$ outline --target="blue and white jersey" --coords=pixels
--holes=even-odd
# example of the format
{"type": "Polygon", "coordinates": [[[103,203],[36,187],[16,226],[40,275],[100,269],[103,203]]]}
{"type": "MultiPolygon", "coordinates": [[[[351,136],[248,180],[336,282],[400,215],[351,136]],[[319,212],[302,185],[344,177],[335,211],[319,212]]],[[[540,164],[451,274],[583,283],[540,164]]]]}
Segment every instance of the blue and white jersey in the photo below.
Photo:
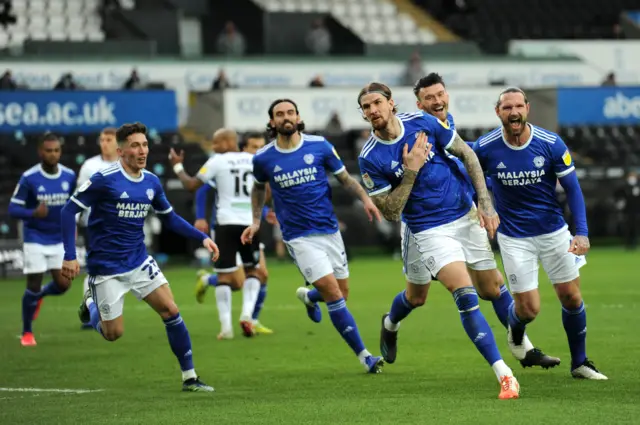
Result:
{"type": "Polygon", "coordinates": [[[71,201],[84,209],[91,208],[88,224],[89,237],[87,266],[90,276],[105,276],[126,273],[140,266],[147,257],[143,228],[145,219],[152,208],[156,214],[168,214],[173,210],[166,197],[159,178],[152,173],[144,170],[139,178],[134,178],[127,174],[119,162],[114,165],[95,174],[71,197],[71,201]]]}
{"type": "Polygon", "coordinates": [[[253,159],[253,174],[256,182],[270,184],[276,214],[285,241],[304,236],[316,234],[333,234],[339,230],[338,222],[333,209],[332,194],[326,170],[334,174],[338,174],[345,170],[345,166],[332,145],[322,136],[302,134],[300,144],[293,149],[287,150],[278,147],[276,141],[270,143],[256,153],[253,159]]]}
{"type": "Polygon", "coordinates": [[[556,187],[557,179],[567,175],[575,170],[572,158],[564,142],[557,134],[528,123],[531,130],[531,136],[523,146],[517,147],[508,144],[500,127],[479,138],[474,145],[474,149],[486,174],[491,177],[496,206],[501,222],[498,231],[505,235],[513,237],[529,237],[552,233],[566,225],[562,209],[556,197],[556,187]]]}
{"type": "Polygon", "coordinates": [[[401,133],[395,140],[389,141],[381,140],[373,133],[363,148],[358,160],[364,184],[371,196],[393,190],[401,183],[404,174],[403,157],[403,148],[406,143],[410,152],[420,131],[427,133],[429,141],[433,146],[427,162],[420,170],[402,214],[402,219],[409,227],[412,232],[416,233],[454,221],[469,212],[472,202],[467,183],[459,170],[457,163],[450,158],[447,150],[453,143],[457,133],[449,125],[426,113],[420,111],[413,113],[404,113],[396,115],[400,121],[401,133]]]}
{"type": "Polygon", "coordinates": [[[74,171],[58,163],[58,172],[54,174],[47,174],[39,163],[23,173],[10,201],[12,203],[30,210],[37,208],[40,203],[46,203],[48,210],[48,215],[44,218],[23,218],[24,230],[24,242],[45,245],[52,245],[62,243],[61,220],[60,212],[75,189],[76,185],[76,176],[74,171]]]}

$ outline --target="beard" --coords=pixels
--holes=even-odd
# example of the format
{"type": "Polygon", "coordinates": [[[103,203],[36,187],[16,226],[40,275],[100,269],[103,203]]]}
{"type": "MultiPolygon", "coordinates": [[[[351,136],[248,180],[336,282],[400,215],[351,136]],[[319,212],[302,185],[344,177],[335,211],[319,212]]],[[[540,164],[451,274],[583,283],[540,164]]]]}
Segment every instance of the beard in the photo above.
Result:
{"type": "Polygon", "coordinates": [[[511,117],[511,116],[506,119],[502,121],[504,127],[507,133],[514,136],[518,136],[522,134],[526,128],[527,120],[526,116],[521,115],[516,117],[511,117]]]}
{"type": "Polygon", "coordinates": [[[276,127],[276,132],[281,135],[286,136],[290,136],[297,132],[298,131],[298,127],[296,123],[289,121],[285,120],[282,124],[276,127]],[[291,124],[288,127],[287,124],[291,124]]]}
{"type": "Polygon", "coordinates": [[[382,130],[386,128],[388,123],[388,120],[384,120],[384,118],[380,117],[375,118],[377,119],[373,119],[369,122],[374,130],[382,130]]]}

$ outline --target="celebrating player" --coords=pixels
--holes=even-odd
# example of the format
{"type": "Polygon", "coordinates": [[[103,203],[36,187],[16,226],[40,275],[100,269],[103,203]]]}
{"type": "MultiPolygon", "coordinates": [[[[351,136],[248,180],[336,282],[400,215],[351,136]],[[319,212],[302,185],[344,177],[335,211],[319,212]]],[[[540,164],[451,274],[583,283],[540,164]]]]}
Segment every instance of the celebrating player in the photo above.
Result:
{"type": "MultiPolygon", "coordinates": [[[[472,281],[478,293],[479,298],[491,301],[496,315],[505,328],[508,328],[509,307],[513,303],[513,299],[504,282],[503,274],[495,267],[486,270],[479,267],[468,269],[472,281]]],[[[436,73],[431,73],[416,82],[413,91],[417,99],[418,108],[434,116],[447,125],[451,130],[455,130],[455,125],[453,117],[448,111],[449,101],[449,96],[442,77],[436,73]]],[[[540,366],[546,369],[560,364],[560,359],[545,355],[540,349],[536,349],[525,334],[522,341],[524,356],[520,354],[517,358],[523,367],[534,366],[540,366]]],[[[467,182],[470,190],[475,194],[471,180],[463,163],[453,155],[448,155],[458,166],[458,170],[467,182]]],[[[487,188],[492,180],[487,179],[487,188]]],[[[496,265],[487,263],[487,267],[496,265]]]]}
{"type": "Polygon", "coordinates": [[[90,287],[80,308],[81,321],[91,323],[92,327],[108,341],[114,341],[121,337],[124,330],[123,317],[124,296],[129,292],[152,307],[163,319],[171,348],[178,360],[182,371],[183,391],[213,391],[213,388],[203,383],[196,374],[193,363],[191,340],[166,279],[153,258],[146,253],[143,229],[144,221],[151,208],[162,218],[165,226],[183,236],[199,240],[217,258],[219,249],[209,237],[196,229],[175,213],[166,198],[160,181],[157,176],[145,170],[149,151],[146,127],[140,123],[122,125],[116,132],[120,160],[114,165],[95,174],[80,187],[63,209],[61,216],[64,247],[63,275],[72,280],[79,272],[74,239],[75,215],[81,211],[91,209],[88,223],[89,247],[87,263],[90,280],[90,287]]]}
{"type": "Polygon", "coordinates": [[[23,220],[24,258],[23,272],[27,277],[27,285],[22,300],[22,312],[23,328],[21,340],[22,346],[36,346],[36,341],[32,332],[32,321],[36,319],[43,297],[51,295],[60,295],[68,290],[71,282],[61,274],[64,253],[60,223],[60,212],[75,189],[75,173],[70,169],[60,164],[61,146],[59,139],[53,134],[48,133],[43,136],[38,145],[38,154],[42,162],[23,173],[10,201],[8,211],[12,218],[23,220]],[[45,271],[50,271],[53,280],[40,290],[45,271]]]}
{"type": "Polygon", "coordinates": [[[498,231],[498,241],[505,268],[515,300],[509,311],[509,347],[516,358],[523,358],[525,349],[523,339],[526,325],[536,317],[540,308],[540,299],[538,291],[538,260],[550,278],[562,307],[562,320],[568,340],[572,359],[571,374],[576,378],[603,380],[607,379],[586,356],[586,313],[580,290],[579,268],[586,263],[584,256],[590,248],[584,201],[571,156],[563,140],[558,135],[526,122],[530,107],[525,92],[516,88],[508,88],[500,94],[496,107],[496,113],[502,122],[502,126],[483,136],[473,145],[484,171],[492,178],[497,209],[502,220],[498,231]],[[576,235],[572,236],[564,219],[563,211],[554,193],[558,178],[565,191],[575,223],[576,235]]]}
{"type": "Polygon", "coordinates": [[[253,159],[253,173],[255,181],[251,195],[253,222],[242,234],[242,242],[249,245],[255,240],[259,229],[266,196],[266,183],[270,185],[278,220],[290,254],[305,279],[314,285],[314,289],[298,288],[296,295],[303,303],[311,320],[315,322],[321,322],[321,311],[317,302],[326,302],[332,324],[354,352],[369,373],[379,373],[383,365],[383,358],[373,356],[365,347],[353,317],[347,308],[346,301],[348,294],[348,265],[344,247],[331,201],[331,192],[326,170],[332,172],[344,187],[360,199],[370,220],[374,218],[380,219],[379,212],[359,183],[350,176],[334,148],[325,138],[302,133],[304,126],[295,103],[288,99],[277,99],[270,105],[268,112],[270,120],[268,127],[275,140],[258,152],[253,159]]]}
{"type": "Polygon", "coordinates": [[[250,195],[253,184],[252,167],[253,154],[246,152],[239,152],[236,132],[228,129],[220,129],[215,132],[213,138],[214,151],[218,153],[204,164],[195,178],[188,175],[184,170],[183,164],[184,154],[171,151],[170,158],[176,173],[187,190],[194,190],[210,181],[215,181],[218,199],[217,203],[215,236],[218,244],[226,248],[214,266],[214,270],[217,274],[216,297],[221,324],[219,339],[233,339],[233,330],[231,322],[231,296],[232,288],[237,289],[242,285],[243,295],[242,311],[240,317],[240,325],[245,336],[250,337],[256,333],[253,318],[253,313],[261,291],[262,283],[266,283],[266,277],[260,269],[260,249],[257,237],[252,245],[241,245],[240,237],[245,227],[251,224],[251,204],[250,195]],[[246,279],[242,282],[235,282],[234,275],[238,269],[236,256],[239,252],[245,271],[246,279]]]}
{"type": "MultiPolygon", "coordinates": [[[[116,128],[109,127],[102,130],[99,137],[99,145],[101,153],[85,161],[79,171],[77,183],[77,187],[81,187],[85,182],[89,180],[92,175],[115,164],[118,160],[116,133],[116,128]]],[[[86,230],[88,221],[89,211],[82,211],[77,218],[78,227],[86,230]]],[[[83,295],[89,288],[89,276],[87,275],[84,280],[83,285],[83,295]]],[[[82,327],[86,329],[92,329],[91,325],[83,322],[82,327]]],[[[88,240],[88,236],[85,234],[85,249],[88,240]]]]}
{"type": "Polygon", "coordinates": [[[469,337],[493,369],[501,385],[499,399],[519,398],[519,385],[511,370],[502,359],[490,327],[479,309],[478,298],[467,269],[486,270],[494,269],[496,265],[484,227],[492,237],[500,222],[488,194],[480,164],[472,150],[456,133],[434,117],[422,111],[395,115],[396,109],[390,89],[382,83],[371,83],[363,88],[358,95],[358,102],[366,119],[370,122],[373,130],[359,157],[363,181],[374,201],[387,220],[394,221],[402,220],[402,252],[408,288],[395,297],[389,314],[383,315],[381,334],[381,351],[388,362],[395,361],[397,350],[397,334],[400,323],[415,308],[425,303],[431,276],[435,276],[452,294],[459,310],[463,326],[469,337]],[[465,165],[478,195],[478,210],[474,206],[464,180],[457,172],[457,167],[447,156],[447,151],[460,158],[465,165]],[[428,136],[434,144],[428,143],[428,136]]]}

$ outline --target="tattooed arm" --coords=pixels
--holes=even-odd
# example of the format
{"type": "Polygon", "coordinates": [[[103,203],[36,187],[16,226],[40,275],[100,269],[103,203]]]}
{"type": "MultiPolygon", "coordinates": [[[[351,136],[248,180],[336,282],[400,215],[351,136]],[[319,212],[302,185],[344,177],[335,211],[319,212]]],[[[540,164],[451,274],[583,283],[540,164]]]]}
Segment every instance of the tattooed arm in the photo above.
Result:
{"type": "Polygon", "coordinates": [[[264,183],[254,182],[251,194],[252,213],[253,221],[253,225],[259,227],[262,218],[266,197],[266,187],[264,183]]]}
{"type": "Polygon", "coordinates": [[[404,168],[404,176],[400,184],[394,189],[392,191],[372,196],[372,199],[374,203],[382,213],[385,219],[389,221],[399,221],[403,210],[410,194],[417,176],[419,172],[404,168]]]}
{"type": "Polygon", "coordinates": [[[359,199],[364,202],[368,197],[367,193],[362,187],[359,182],[352,177],[346,169],[335,176],[344,188],[359,199]]]}
{"type": "Polygon", "coordinates": [[[488,190],[486,186],[486,182],[483,170],[476,154],[473,150],[458,134],[451,145],[447,150],[462,161],[471,179],[477,194],[479,207],[487,209],[486,213],[495,213],[488,190]]]}

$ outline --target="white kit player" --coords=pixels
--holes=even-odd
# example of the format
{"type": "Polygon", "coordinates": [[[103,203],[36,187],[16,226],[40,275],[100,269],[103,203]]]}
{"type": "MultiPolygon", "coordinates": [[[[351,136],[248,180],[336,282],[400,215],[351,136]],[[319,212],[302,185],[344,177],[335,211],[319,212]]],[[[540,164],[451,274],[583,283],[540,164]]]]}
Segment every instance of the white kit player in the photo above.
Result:
{"type": "MultiPolygon", "coordinates": [[[[77,187],[81,187],[85,182],[89,180],[92,175],[113,165],[118,161],[116,134],[116,128],[109,127],[102,130],[99,137],[100,154],[90,158],[84,162],[79,171],[77,183],[77,187]]],[[[77,222],[80,229],[86,231],[90,210],[80,212],[77,216],[77,222]]],[[[83,287],[83,295],[89,288],[89,276],[87,275],[84,280],[83,287]]],[[[82,329],[92,329],[90,325],[86,324],[82,324],[82,329]]],[[[84,234],[85,246],[88,240],[88,236],[84,234]]]]}
{"type": "Polygon", "coordinates": [[[221,129],[214,133],[213,139],[217,154],[208,160],[202,167],[195,178],[185,172],[182,164],[184,157],[183,151],[178,154],[172,149],[170,156],[175,172],[187,190],[194,191],[211,181],[215,181],[217,196],[215,243],[224,247],[220,257],[214,264],[214,270],[217,274],[216,298],[221,325],[220,339],[229,339],[233,337],[233,331],[231,315],[231,289],[238,289],[233,276],[239,267],[235,255],[240,254],[246,278],[242,285],[243,296],[242,311],[240,317],[240,325],[245,336],[250,337],[256,334],[252,317],[262,282],[262,277],[258,270],[260,257],[259,241],[256,237],[251,245],[242,245],[240,238],[244,229],[252,223],[251,201],[250,197],[254,182],[253,173],[253,155],[247,152],[240,152],[237,141],[237,135],[233,130],[221,129]]]}

